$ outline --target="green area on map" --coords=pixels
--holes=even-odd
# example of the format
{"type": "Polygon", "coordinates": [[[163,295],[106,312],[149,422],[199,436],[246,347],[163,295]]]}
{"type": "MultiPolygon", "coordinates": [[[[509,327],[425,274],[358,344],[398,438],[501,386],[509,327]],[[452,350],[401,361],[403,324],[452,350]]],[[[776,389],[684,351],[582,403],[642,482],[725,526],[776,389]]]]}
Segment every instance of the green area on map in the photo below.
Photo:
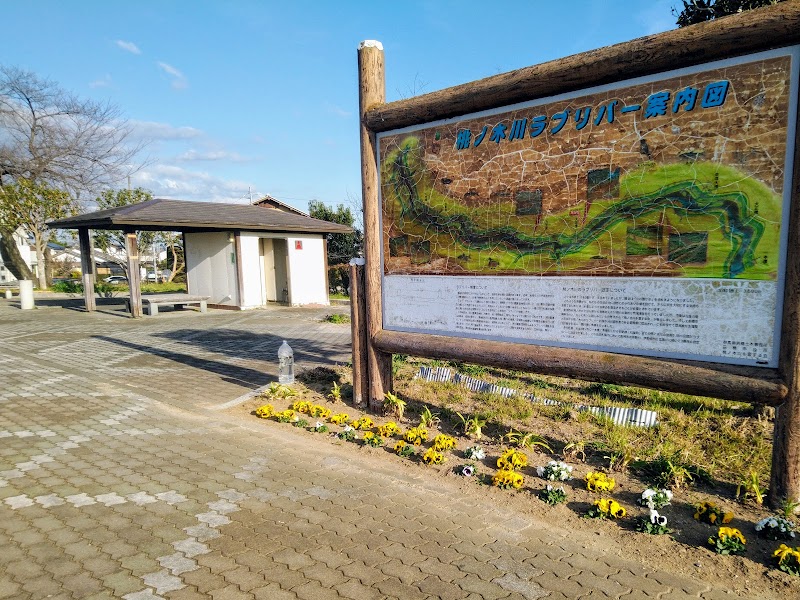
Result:
{"type": "Polygon", "coordinates": [[[589,171],[586,198],[575,198],[559,210],[544,210],[541,197],[531,193],[483,202],[451,197],[436,187],[426,168],[418,139],[408,135],[397,148],[386,154],[381,166],[384,231],[389,238],[386,272],[444,272],[478,274],[593,274],[607,276],[638,276],[736,278],[771,281],[777,278],[782,198],[761,182],[732,166],[711,162],[689,161],[664,164],[648,161],[626,171],[596,170],[589,171]]]}

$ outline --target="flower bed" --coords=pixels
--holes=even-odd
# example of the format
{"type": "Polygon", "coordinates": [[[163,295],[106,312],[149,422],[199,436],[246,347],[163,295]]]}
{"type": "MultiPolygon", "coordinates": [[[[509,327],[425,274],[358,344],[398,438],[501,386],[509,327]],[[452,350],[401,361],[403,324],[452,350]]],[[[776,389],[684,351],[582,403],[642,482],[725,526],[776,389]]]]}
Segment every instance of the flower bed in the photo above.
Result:
{"type": "MultiPolygon", "coordinates": [[[[800,550],[787,546],[765,545],[767,541],[779,539],[775,534],[788,535],[794,532],[789,519],[782,521],[776,515],[752,518],[753,508],[743,517],[738,507],[735,514],[714,496],[703,498],[697,491],[684,488],[677,493],[660,486],[649,487],[622,472],[609,472],[595,462],[588,464],[565,451],[563,455],[529,455],[532,449],[501,447],[502,436],[496,434],[476,440],[474,435],[466,436],[458,423],[436,422],[425,427],[418,423],[415,410],[409,409],[402,419],[390,421],[377,415],[362,415],[353,421],[350,414],[359,414],[358,409],[348,405],[346,395],[335,406],[318,396],[307,399],[301,394],[255,406],[251,409],[260,418],[294,424],[309,418],[308,432],[329,433],[338,444],[358,452],[361,445],[384,449],[386,453],[371,451],[373,456],[387,456],[407,468],[418,469],[424,465],[432,476],[457,476],[465,493],[485,494],[488,485],[498,501],[534,511],[557,511],[559,522],[563,527],[575,527],[562,519],[576,519],[587,514],[600,519],[595,527],[615,536],[638,536],[669,533],[661,547],[670,548],[671,537],[697,549],[699,559],[708,560],[708,548],[719,554],[718,561],[731,560],[726,554],[740,554],[792,576],[793,563],[800,558],[800,550]],[[452,456],[463,457],[470,462],[452,465],[452,456]],[[759,534],[750,537],[747,530],[759,534]]],[[[675,563],[677,554],[661,553],[661,557],[675,563]]],[[[641,538],[633,544],[647,544],[646,538],[641,538]]]]}

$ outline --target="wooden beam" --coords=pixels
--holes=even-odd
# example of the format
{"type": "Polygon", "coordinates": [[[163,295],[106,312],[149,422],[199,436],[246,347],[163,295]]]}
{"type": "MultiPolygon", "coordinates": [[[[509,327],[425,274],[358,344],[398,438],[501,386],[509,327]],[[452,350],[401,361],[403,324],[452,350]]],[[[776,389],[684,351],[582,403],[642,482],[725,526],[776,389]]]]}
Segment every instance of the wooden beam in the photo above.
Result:
{"type": "Polygon", "coordinates": [[[409,99],[368,107],[362,121],[372,131],[381,132],[504,106],[594,86],[745,54],[750,52],[800,43],[800,2],[784,2],[769,7],[745,11],[739,14],[626,42],[493,76],[409,99]]]}
{"type": "Polygon", "coordinates": [[[79,228],[78,232],[81,262],[82,280],[84,291],[85,307],[88,313],[96,310],[95,295],[94,288],[96,276],[95,275],[95,264],[92,258],[92,248],[91,237],[88,228],[79,228]]]}
{"type": "Polygon", "coordinates": [[[769,491],[769,503],[774,508],[778,508],[784,499],[800,502],[800,247],[797,242],[800,238],[800,111],[798,111],[795,146],[790,214],[784,216],[784,224],[788,223],[788,234],[787,263],[784,282],[785,288],[779,366],[779,370],[788,387],[788,394],[785,400],[776,410],[773,440],[772,467],[769,491]]]}
{"type": "Polygon", "coordinates": [[[369,386],[368,377],[366,313],[366,302],[364,286],[364,266],[351,263],[349,267],[350,289],[352,360],[353,399],[355,406],[366,404],[369,386]]]}
{"type": "Polygon", "coordinates": [[[368,403],[370,408],[375,410],[382,406],[385,393],[392,390],[391,355],[378,351],[373,342],[373,337],[382,329],[381,274],[381,262],[382,232],[380,227],[379,179],[377,149],[375,134],[366,127],[363,121],[364,116],[369,109],[382,105],[385,101],[385,78],[383,49],[378,42],[361,42],[358,51],[360,135],[361,145],[362,189],[364,228],[365,276],[368,373],[368,403]]]}
{"type": "Polygon", "coordinates": [[[131,317],[138,318],[142,316],[141,287],[140,259],[138,249],[136,230],[125,230],[125,245],[127,256],[128,279],[130,292],[130,297],[129,306],[131,317]]]}
{"type": "Polygon", "coordinates": [[[642,357],[601,352],[471,339],[383,330],[376,335],[374,342],[382,351],[434,358],[453,359],[478,364],[599,382],[648,387],[655,389],[755,403],[780,404],[787,395],[786,385],[777,377],[774,370],[642,357]]]}

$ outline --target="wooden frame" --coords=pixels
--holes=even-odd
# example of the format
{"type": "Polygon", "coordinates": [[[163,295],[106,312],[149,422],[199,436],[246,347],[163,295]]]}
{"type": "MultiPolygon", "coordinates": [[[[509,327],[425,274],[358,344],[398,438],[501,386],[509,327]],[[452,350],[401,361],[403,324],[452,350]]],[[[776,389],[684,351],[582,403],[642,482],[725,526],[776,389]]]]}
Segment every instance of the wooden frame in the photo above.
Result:
{"type": "Polygon", "coordinates": [[[596,381],[621,383],[777,406],[770,492],[770,503],[776,507],[784,497],[800,501],[800,247],[800,152],[795,148],[783,308],[781,344],[778,369],[755,368],[684,360],[667,360],[600,352],[470,339],[467,345],[462,338],[389,331],[382,329],[381,262],[382,232],[379,227],[378,158],[374,134],[567,92],[668,70],[678,64],[689,66],[800,43],[800,4],[787,2],[694,26],[655,35],[499,75],[414,98],[385,104],[383,48],[376,42],[362,42],[358,50],[365,243],[366,355],[369,406],[376,407],[391,388],[391,352],[400,352],[420,356],[449,358],[596,381]]]}

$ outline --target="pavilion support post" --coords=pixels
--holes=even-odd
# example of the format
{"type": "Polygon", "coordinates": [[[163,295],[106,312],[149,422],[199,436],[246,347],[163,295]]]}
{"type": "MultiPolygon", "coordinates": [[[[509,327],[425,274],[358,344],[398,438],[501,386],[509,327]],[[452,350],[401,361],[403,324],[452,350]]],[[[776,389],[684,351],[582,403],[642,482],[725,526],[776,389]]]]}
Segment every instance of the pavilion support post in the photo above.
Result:
{"type": "Polygon", "coordinates": [[[142,317],[141,284],[140,259],[138,249],[136,230],[125,230],[125,245],[127,256],[128,277],[130,292],[129,310],[132,317],[137,318],[142,317]]]}
{"type": "Polygon", "coordinates": [[[385,104],[385,73],[383,48],[379,42],[365,40],[358,47],[359,84],[359,102],[364,230],[365,276],[367,342],[368,386],[367,394],[369,407],[374,410],[382,406],[385,393],[392,390],[392,355],[379,350],[373,343],[373,339],[382,330],[381,262],[382,232],[380,228],[379,181],[377,147],[375,133],[365,125],[365,118],[368,111],[385,104]]]}
{"type": "Polygon", "coordinates": [[[96,277],[95,274],[95,264],[92,258],[92,246],[90,233],[88,228],[80,228],[78,232],[81,262],[82,280],[84,292],[85,306],[88,313],[96,310],[94,286],[96,277]]]}
{"type": "Polygon", "coordinates": [[[800,248],[796,242],[800,233],[800,115],[799,113],[796,134],[791,201],[788,219],[789,224],[787,258],[779,367],[779,371],[788,389],[788,394],[784,402],[776,408],[773,442],[772,464],[769,491],[769,503],[772,508],[778,508],[784,500],[800,502],[800,248]]]}
{"type": "Polygon", "coordinates": [[[368,392],[368,376],[366,313],[366,300],[364,286],[364,270],[363,261],[359,264],[356,259],[349,266],[350,292],[351,322],[353,399],[355,406],[365,405],[368,392]]]}

